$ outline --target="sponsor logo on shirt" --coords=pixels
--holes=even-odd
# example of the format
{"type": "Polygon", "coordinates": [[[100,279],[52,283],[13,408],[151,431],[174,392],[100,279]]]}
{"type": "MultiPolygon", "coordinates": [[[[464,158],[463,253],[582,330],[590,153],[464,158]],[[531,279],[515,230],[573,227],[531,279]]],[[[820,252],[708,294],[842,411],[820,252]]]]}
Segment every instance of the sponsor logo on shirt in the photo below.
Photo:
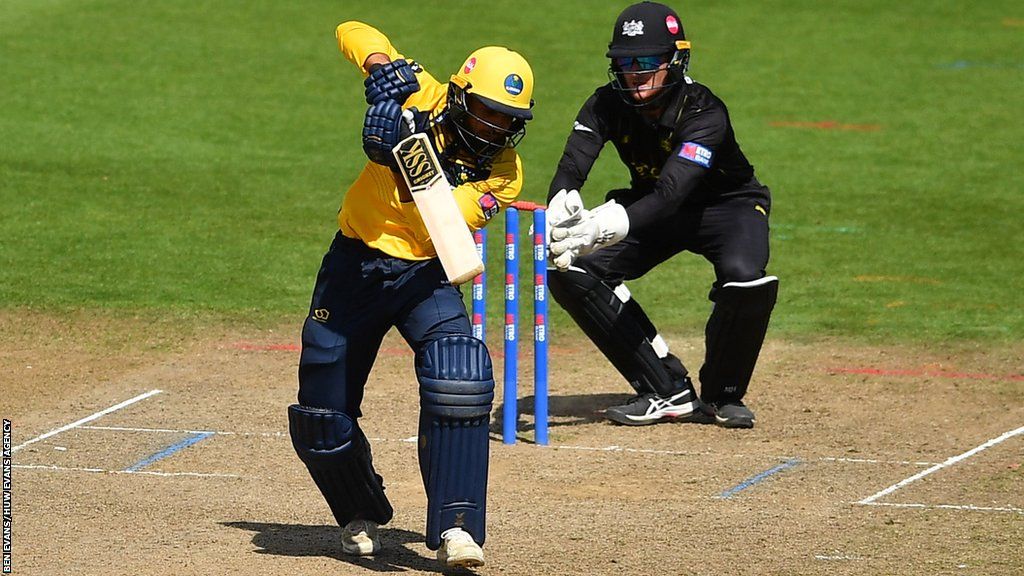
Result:
{"type": "Polygon", "coordinates": [[[485,220],[489,220],[493,217],[498,214],[500,207],[495,197],[490,193],[484,193],[479,200],[479,204],[482,210],[485,220]]]}
{"type": "Polygon", "coordinates": [[[583,124],[582,124],[577,121],[574,121],[573,128],[574,131],[593,132],[595,131],[583,124]]]}
{"type": "Polygon", "coordinates": [[[711,150],[699,144],[692,142],[684,142],[677,156],[691,161],[706,168],[710,168],[713,154],[711,150]]]}

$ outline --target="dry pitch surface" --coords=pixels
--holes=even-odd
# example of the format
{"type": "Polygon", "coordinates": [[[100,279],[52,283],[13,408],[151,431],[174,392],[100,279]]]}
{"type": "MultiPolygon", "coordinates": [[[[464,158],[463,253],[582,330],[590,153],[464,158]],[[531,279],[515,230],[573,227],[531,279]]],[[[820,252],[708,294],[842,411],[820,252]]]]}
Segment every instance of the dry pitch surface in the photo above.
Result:
{"type": "MultiPolygon", "coordinates": [[[[530,373],[522,374],[520,444],[492,443],[487,564],[478,574],[752,574],[1021,574],[1024,569],[1024,348],[866,348],[827,342],[810,345],[770,341],[748,398],[760,421],[755,430],[737,431],[690,424],[629,428],[605,424],[598,411],[627,397],[627,388],[587,342],[556,339],[551,359],[551,447],[531,446],[530,373]]],[[[424,502],[414,443],[418,405],[410,355],[401,339],[389,336],[367,388],[363,421],[397,515],[382,533],[386,551],[374,559],[349,559],[340,553],[337,527],[289,444],[285,408],[294,398],[297,322],[274,331],[180,337],[170,325],[155,326],[143,319],[102,320],[12,312],[0,314],[0,414],[13,422],[13,574],[279,574],[300,575],[440,572],[423,541],[424,502]]],[[[693,367],[701,352],[701,341],[672,337],[673,348],[693,367]]]]}

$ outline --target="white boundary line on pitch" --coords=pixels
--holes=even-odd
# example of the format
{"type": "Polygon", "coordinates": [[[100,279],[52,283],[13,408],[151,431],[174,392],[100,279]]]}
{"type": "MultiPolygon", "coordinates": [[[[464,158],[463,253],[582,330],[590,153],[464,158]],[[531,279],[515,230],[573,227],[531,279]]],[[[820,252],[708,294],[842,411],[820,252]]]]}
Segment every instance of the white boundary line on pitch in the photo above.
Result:
{"type": "Polygon", "coordinates": [[[814,558],[821,561],[860,561],[866,559],[863,557],[851,555],[839,554],[835,554],[833,555],[815,555],[814,558]]]}
{"type": "Polygon", "coordinates": [[[921,461],[891,460],[865,459],[859,458],[825,457],[821,457],[817,460],[828,462],[853,463],[880,464],[895,464],[904,465],[927,466],[932,466],[936,464],[935,462],[921,461]]]}
{"type": "MultiPolygon", "coordinates": [[[[81,426],[82,429],[105,431],[193,434],[203,434],[271,437],[288,438],[288,432],[247,432],[136,427],[104,426],[81,426]]],[[[602,447],[592,447],[568,445],[537,446],[544,450],[557,449],[600,452],[612,452],[680,456],[695,456],[710,455],[710,452],[694,452],[667,450],[629,448],[613,445],[602,447]]],[[[936,462],[833,457],[818,457],[815,461],[846,463],[906,465],[921,466],[934,466],[936,462]]],[[[375,437],[368,440],[374,441],[407,443],[417,443],[417,436],[396,439],[375,437]]],[[[729,454],[734,457],[751,457],[744,454],[729,454]]]]}
{"type": "Polygon", "coordinates": [[[13,465],[13,468],[41,470],[66,471],[72,471],[96,473],[140,475],[148,475],[166,477],[184,476],[189,477],[235,478],[240,478],[241,476],[235,474],[213,473],[183,472],[165,472],[134,470],[109,470],[97,468],[77,467],[66,467],[51,465],[13,465]]]}
{"type": "Polygon", "coordinates": [[[81,426],[82,429],[107,431],[139,432],[162,433],[197,434],[229,435],[246,436],[279,437],[287,437],[289,434],[282,432],[236,432],[228,431],[198,430],[155,428],[125,427],[107,426],[81,426]]]}
{"type": "MultiPolygon", "coordinates": [[[[603,452],[617,452],[647,454],[679,456],[692,456],[715,455],[710,452],[696,452],[665,450],[626,448],[615,445],[604,447],[591,447],[567,445],[551,445],[540,449],[558,449],[603,452]]],[[[819,457],[814,460],[829,462],[854,463],[911,465],[920,466],[932,466],[933,462],[920,462],[897,460],[856,459],[832,457],[819,457]]],[[[727,456],[740,457],[757,457],[774,458],[783,460],[793,458],[789,456],[755,455],[732,453],[727,456]]]]}
{"type": "Polygon", "coordinates": [[[50,431],[43,434],[14,447],[11,451],[13,453],[29,445],[77,427],[135,403],[160,393],[163,391],[155,389],[95,413],[72,423],[50,431]]]}
{"type": "Polygon", "coordinates": [[[961,454],[949,458],[945,461],[907,478],[880,491],[856,503],[858,504],[865,505],[874,503],[878,499],[892,493],[901,488],[907,485],[944,468],[951,466],[984,450],[1000,443],[1012,437],[1020,434],[1024,434],[1024,426],[1023,426],[1005,433],[961,454]]]}
{"type": "Polygon", "coordinates": [[[894,503],[876,502],[866,503],[856,502],[855,505],[878,506],[901,508],[930,509],[956,510],[969,511],[996,512],[1011,512],[1020,514],[1024,514],[1024,509],[1011,506],[999,507],[985,507],[970,505],[959,505],[939,504],[935,505],[912,503],[894,503]]]}

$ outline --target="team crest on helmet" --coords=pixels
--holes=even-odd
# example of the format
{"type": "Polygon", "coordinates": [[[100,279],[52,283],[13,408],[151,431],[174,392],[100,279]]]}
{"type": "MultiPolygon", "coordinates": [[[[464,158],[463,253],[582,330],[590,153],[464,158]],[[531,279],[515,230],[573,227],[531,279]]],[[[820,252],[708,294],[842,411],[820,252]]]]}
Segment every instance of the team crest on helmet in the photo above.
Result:
{"type": "Polygon", "coordinates": [[[666,16],[665,22],[668,30],[671,34],[676,34],[679,29],[679,24],[677,20],[672,14],[666,16]]]}
{"type": "Polygon", "coordinates": [[[475,68],[477,61],[475,57],[470,57],[466,62],[463,69],[463,73],[468,74],[475,68]]]}
{"type": "Polygon", "coordinates": [[[631,37],[645,34],[644,33],[644,21],[632,20],[623,22],[622,35],[631,37]]]}
{"type": "Polygon", "coordinates": [[[524,85],[522,78],[516,74],[510,74],[505,78],[504,85],[505,90],[510,94],[514,96],[518,95],[522,92],[524,85]]]}

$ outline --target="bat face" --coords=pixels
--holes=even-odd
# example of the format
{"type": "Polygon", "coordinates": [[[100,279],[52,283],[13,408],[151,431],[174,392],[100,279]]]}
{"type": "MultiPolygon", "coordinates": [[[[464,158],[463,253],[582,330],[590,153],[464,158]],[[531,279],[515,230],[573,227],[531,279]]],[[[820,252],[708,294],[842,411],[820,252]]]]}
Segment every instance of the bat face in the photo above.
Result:
{"type": "Polygon", "coordinates": [[[467,282],[483,271],[483,264],[465,220],[452,194],[452,188],[443,173],[438,159],[430,145],[427,135],[420,133],[407,138],[394,147],[392,151],[426,228],[449,281],[456,285],[467,282]]]}
{"type": "Polygon", "coordinates": [[[425,134],[416,134],[400,142],[392,152],[398,161],[399,168],[411,192],[416,192],[428,189],[442,174],[438,159],[434,153],[425,134]]]}

